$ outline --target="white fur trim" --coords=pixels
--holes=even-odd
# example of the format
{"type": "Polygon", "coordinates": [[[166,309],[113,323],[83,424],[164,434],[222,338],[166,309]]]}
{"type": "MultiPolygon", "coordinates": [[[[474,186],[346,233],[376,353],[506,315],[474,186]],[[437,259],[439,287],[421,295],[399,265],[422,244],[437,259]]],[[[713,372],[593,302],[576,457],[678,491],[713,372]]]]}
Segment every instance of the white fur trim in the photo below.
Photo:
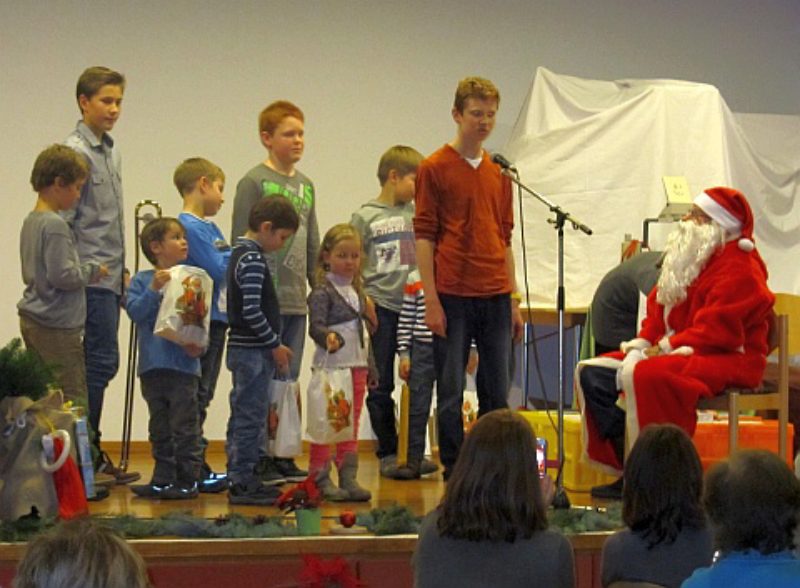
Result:
{"type": "Polygon", "coordinates": [[[742,238],[738,240],[738,247],[743,251],[748,253],[754,250],[755,246],[754,242],[748,238],[742,238]]]}
{"type": "Polygon", "coordinates": [[[730,233],[740,233],[742,225],[740,221],[725,208],[718,203],[710,196],[705,191],[694,198],[694,204],[700,208],[710,217],[725,230],[730,233]]]}
{"type": "Polygon", "coordinates": [[[674,355],[689,356],[694,353],[694,349],[690,346],[680,346],[670,352],[670,355],[674,355]]]}
{"type": "Polygon", "coordinates": [[[627,368],[622,370],[621,376],[625,403],[626,423],[626,433],[625,437],[626,443],[625,452],[625,456],[628,455],[639,434],[639,429],[638,412],[636,400],[636,393],[634,383],[634,372],[636,364],[634,363],[627,368]]]}
{"type": "Polygon", "coordinates": [[[666,353],[670,353],[673,349],[669,340],[669,336],[664,336],[659,340],[658,345],[662,352],[666,353]]]}
{"type": "Polygon", "coordinates": [[[643,350],[651,346],[651,343],[647,340],[643,338],[636,338],[629,341],[622,342],[620,345],[620,350],[626,354],[633,350],[643,350]]]}

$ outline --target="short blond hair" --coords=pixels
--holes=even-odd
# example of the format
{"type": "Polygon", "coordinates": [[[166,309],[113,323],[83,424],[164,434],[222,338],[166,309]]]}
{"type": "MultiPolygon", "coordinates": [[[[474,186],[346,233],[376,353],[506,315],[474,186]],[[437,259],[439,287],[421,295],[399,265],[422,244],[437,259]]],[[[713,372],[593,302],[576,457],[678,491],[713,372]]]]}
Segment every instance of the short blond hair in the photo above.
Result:
{"type": "Polygon", "coordinates": [[[61,523],[51,530],[40,535],[31,542],[18,566],[15,579],[11,585],[15,588],[59,588],[69,586],[80,586],[84,588],[149,588],[150,584],[143,559],[121,536],[111,529],[86,517],[61,523]]]}
{"type": "Polygon", "coordinates": [[[458,112],[463,113],[464,104],[468,98],[475,98],[484,100],[489,99],[495,99],[499,107],[500,99],[499,89],[489,80],[481,77],[466,77],[460,81],[456,90],[454,101],[454,107],[458,112]]]}
{"type": "Polygon", "coordinates": [[[173,181],[177,189],[182,196],[192,191],[197,183],[202,177],[206,177],[210,181],[225,181],[225,175],[220,167],[208,160],[200,157],[193,157],[185,160],[176,168],[173,177],[173,181]]]}
{"type": "Polygon", "coordinates": [[[424,157],[414,148],[402,145],[395,145],[387,150],[382,156],[379,163],[377,174],[381,187],[385,184],[388,178],[389,172],[394,169],[401,177],[411,173],[415,173],[424,157]]]}

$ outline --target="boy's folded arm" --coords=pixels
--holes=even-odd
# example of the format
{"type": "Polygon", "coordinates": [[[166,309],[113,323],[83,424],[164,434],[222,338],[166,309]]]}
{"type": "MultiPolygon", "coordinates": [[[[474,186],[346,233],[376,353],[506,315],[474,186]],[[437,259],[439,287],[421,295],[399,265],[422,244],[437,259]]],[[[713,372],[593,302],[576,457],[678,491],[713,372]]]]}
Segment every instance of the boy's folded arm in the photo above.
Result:
{"type": "Polygon", "coordinates": [[[153,290],[149,287],[149,280],[141,279],[138,273],[133,279],[127,291],[126,304],[126,311],[133,322],[139,324],[148,323],[154,323],[159,311],[161,299],[161,294],[153,290]]]}
{"type": "Polygon", "coordinates": [[[88,282],[89,276],[85,275],[84,270],[80,264],[76,263],[69,243],[70,239],[68,235],[54,234],[47,237],[44,254],[46,276],[49,283],[61,290],[73,290],[84,287],[88,282]]]}

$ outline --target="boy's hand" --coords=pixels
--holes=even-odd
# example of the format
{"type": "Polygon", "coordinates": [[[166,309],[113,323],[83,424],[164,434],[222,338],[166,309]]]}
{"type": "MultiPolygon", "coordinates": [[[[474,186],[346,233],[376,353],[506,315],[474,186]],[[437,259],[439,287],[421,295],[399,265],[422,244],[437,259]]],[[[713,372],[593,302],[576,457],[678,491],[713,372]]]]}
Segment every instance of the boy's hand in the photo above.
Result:
{"type": "Polygon", "coordinates": [[[477,369],[479,364],[479,358],[478,353],[476,348],[470,348],[470,350],[466,367],[466,372],[471,375],[475,375],[477,369]]]}
{"type": "Polygon", "coordinates": [[[341,345],[340,336],[332,331],[327,334],[326,341],[326,348],[328,353],[334,353],[340,349],[341,345]]]}
{"type": "Polygon", "coordinates": [[[275,363],[276,370],[280,376],[285,376],[289,374],[289,366],[293,353],[291,349],[284,345],[280,345],[272,350],[272,356],[275,363]]]}
{"type": "Polygon", "coordinates": [[[513,340],[516,343],[522,342],[524,325],[519,305],[520,302],[512,301],[511,308],[511,316],[513,340]]]}
{"type": "Polygon", "coordinates": [[[434,334],[446,339],[446,329],[447,331],[446,317],[440,302],[438,300],[426,299],[425,322],[428,327],[434,334]]]}
{"type": "Polygon", "coordinates": [[[404,357],[400,359],[398,370],[398,374],[401,379],[407,382],[409,378],[410,374],[411,362],[409,357],[404,357]]]}
{"type": "Polygon", "coordinates": [[[108,267],[104,264],[100,264],[92,277],[91,276],[90,283],[92,284],[97,283],[104,277],[108,276],[109,272],[108,267]]]}
{"type": "Polygon", "coordinates": [[[169,270],[165,270],[156,270],[151,283],[150,288],[155,291],[160,291],[163,286],[171,279],[171,275],[169,270]]]}
{"type": "Polygon", "coordinates": [[[367,378],[367,386],[369,390],[373,390],[377,388],[379,384],[379,380],[376,374],[371,370],[369,371],[367,378]]]}
{"type": "Polygon", "coordinates": [[[195,344],[191,343],[182,346],[184,350],[190,357],[195,358],[202,356],[204,354],[205,348],[195,344]]]}

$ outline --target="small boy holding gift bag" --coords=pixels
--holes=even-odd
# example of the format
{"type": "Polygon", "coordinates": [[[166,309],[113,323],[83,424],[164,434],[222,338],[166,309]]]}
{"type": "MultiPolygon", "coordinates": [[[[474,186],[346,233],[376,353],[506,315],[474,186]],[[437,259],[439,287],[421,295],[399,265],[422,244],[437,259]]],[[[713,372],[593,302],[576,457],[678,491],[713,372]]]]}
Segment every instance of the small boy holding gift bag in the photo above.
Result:
{"type": "MultiPolygon", "coordinates": [[[[151,221],[143,228],[140,238],[141,250],[156,269],[139,271],[132,280],[128,291],[126,310],[138,331],[138,369],[143,395],[149,410],[149,438],[155,463],[151,483],[131,486],[132,491],[141,498],[188,499],[197,497],[199,491],[221,491],[226,481],[220,481],[218,488],[197,485],[201,477],[202,456],[198,418],[197,393],[200,374],[200,359],[205,348],[195,343],[182,344],[153,333],[157,317],[167,309],[161,309],[165,288],[172,279],[175,267],[186,259],[188,249],[184,228],[176,218],[163,217],[151,221]]],[[[186,294],[175,301],[172,314],[192,317],[191,323],[201,323],[210,309],[202,301],[210,298],[211,290],[203,291],[202,280],[190,279],[185,286],[186,294]]]]}
{"type": "Polygon", "coordinates": [[[317,261],[316,284],[309,297],[309,334],[316,344],[313,365],[314,372],[308,394],[308,431],[312,441],[310,453],[310,472],[326,500],[363,502],[371,500],[371,493],[359,485],[356,479],[358,468],[357,440],[360,416],[367,387],[377,385],[377,372],[367,344],[364,329],[366,302],[361,279],[361,241],[358,233],[350,224],[339,224],[331,228],[323,239],[317,261]],[[336,442],[336,464],[339,476],[339,487],[330,478],[331,461],[330,442],[336,442]],[[346,431],[348,439],[342,439],[340,434],[346,431]],[[323,418],[315,419],[314,414],[322,414],[323,418]]]}

